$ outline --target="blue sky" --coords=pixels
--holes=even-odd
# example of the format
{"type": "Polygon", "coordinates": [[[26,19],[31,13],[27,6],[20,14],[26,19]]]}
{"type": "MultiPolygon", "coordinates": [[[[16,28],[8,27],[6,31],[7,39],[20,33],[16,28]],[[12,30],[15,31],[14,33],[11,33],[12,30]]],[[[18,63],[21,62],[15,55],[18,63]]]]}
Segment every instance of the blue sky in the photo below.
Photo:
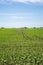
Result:
{"type": "Polygon", "coordinates": [[[43,27],[43,0],[42,1],[38,0],[10,0],[12,1],[8,0],[1,0],[0,3],[0,27],[43,27]]]}

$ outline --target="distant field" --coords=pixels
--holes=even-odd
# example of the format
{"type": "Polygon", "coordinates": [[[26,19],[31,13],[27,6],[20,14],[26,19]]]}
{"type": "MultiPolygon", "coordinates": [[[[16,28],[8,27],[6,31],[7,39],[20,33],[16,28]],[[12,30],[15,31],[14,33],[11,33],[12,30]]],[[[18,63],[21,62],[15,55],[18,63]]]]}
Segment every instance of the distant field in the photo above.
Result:
{"type": "Polygon", "coordinates": [[[43,28],[9,28],[1,29],[0,27],[0,65],[43,65],[43,28]]]}

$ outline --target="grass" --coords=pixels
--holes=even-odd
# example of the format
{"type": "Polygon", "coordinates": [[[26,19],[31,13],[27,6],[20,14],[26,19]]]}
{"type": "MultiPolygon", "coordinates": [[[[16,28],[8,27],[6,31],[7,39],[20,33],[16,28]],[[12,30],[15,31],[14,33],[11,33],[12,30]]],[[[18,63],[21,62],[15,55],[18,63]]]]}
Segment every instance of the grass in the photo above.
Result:
{"type": "Polygon", "coordinates": [[[43,65],[43,28],[34,28],[36,29],[32,28],[9,28],[1,29],[0,27],[0,65],[43,65]]]}

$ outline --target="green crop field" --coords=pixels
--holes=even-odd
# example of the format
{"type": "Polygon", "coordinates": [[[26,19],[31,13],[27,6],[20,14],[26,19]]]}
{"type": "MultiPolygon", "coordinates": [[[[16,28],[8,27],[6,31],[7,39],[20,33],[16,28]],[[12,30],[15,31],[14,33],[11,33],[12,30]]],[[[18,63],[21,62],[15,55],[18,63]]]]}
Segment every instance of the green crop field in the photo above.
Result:
{"type": "Polygon", "coordinates": [[[0,28],[0,65],[43,65],[43,28],[0,28]]]}

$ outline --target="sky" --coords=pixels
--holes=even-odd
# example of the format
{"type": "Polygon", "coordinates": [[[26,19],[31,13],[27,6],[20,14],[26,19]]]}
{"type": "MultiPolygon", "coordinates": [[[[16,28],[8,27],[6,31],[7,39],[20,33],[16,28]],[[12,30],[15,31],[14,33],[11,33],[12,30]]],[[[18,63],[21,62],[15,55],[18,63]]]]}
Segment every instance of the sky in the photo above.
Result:
{"type": "Polygon", "coordinates": [[[43,0],[0,0],[0,27],[9,27],[7,28],[14,27],[12,28],[16,27],[14,28],[25,27],[43,27],[43,0]]]}

